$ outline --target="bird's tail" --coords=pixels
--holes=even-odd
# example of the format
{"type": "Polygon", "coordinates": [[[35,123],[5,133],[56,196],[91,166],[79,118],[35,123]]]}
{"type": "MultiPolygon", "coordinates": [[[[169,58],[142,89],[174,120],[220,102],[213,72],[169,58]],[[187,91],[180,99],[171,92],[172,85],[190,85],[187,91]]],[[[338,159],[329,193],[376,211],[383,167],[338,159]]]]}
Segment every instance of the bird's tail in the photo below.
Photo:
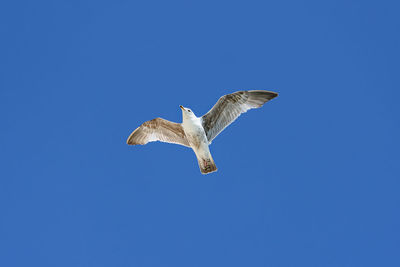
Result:
{"type": "Polygon", "coordinates": [[[217,168],[211,155],[210,153],[208,156],[197,156],[199,167],[201,171],[202,174],[206,174],[211,173],[217,171],[217,168]]]}

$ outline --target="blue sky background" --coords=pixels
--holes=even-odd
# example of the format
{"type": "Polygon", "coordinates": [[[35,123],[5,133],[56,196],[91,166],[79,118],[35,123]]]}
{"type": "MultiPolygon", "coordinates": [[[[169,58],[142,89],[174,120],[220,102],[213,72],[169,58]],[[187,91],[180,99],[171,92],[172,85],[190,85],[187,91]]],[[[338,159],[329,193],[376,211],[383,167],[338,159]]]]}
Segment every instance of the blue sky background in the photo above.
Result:
{"type": "Polygon", "coordinates": [[[400,266],[399,198],[400,158],[399,4],[394,1],[286,1],[3,1],[0,7],[0,119],[0,266],[307,266],[400,266]],[[244,89],[276,90],[281,95],[261,108],[244,114],[212,143],[211,150],[219,171],[213,175],[201,176],[193,151],[171,144],[154,143],[136,147],[126,146],[126,137],[141,123],[159,116],[172,121],[181,122],[180,105],[191,107],[198,116],[207,112],[222,95],[244,89]]]}

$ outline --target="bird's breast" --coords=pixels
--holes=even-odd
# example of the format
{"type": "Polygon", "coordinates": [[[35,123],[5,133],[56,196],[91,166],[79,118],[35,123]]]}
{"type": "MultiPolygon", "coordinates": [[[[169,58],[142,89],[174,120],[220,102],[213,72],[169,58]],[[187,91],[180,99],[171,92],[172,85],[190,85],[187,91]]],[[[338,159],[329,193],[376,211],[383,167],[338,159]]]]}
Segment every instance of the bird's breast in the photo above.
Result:
{"type": "Polygon", "coordinates": [[[208,145],[208,141],[204,130],[201,124],[191,123],[185,123],[182,125],[187,139],[192,148],[199,148],[204,145],[208,145]]]}

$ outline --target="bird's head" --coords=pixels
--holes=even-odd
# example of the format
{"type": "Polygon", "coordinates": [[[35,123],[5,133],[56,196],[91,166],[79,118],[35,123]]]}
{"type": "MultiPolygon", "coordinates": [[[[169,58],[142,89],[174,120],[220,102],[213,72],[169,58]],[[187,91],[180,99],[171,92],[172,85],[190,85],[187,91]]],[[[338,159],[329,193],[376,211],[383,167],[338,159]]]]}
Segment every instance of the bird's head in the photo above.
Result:
{"type": "Polygon", "coordinates": [[[182,109],[183,118],[185,119],[189,119],[196,118],[196,117],[192,110],[189,108],[184,107],[180,105],[181,111],[182,109]]]}

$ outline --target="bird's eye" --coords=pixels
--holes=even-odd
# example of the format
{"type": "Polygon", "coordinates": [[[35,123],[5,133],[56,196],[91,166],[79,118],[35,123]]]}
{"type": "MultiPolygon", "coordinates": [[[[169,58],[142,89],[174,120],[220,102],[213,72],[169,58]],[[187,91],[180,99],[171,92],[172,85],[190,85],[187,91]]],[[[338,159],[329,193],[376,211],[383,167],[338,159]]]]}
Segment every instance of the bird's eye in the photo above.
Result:
{"type": "Polygon", "coordinates": [[[191,110],[188,110],[188,112],[191,112],[191,110]]]}

